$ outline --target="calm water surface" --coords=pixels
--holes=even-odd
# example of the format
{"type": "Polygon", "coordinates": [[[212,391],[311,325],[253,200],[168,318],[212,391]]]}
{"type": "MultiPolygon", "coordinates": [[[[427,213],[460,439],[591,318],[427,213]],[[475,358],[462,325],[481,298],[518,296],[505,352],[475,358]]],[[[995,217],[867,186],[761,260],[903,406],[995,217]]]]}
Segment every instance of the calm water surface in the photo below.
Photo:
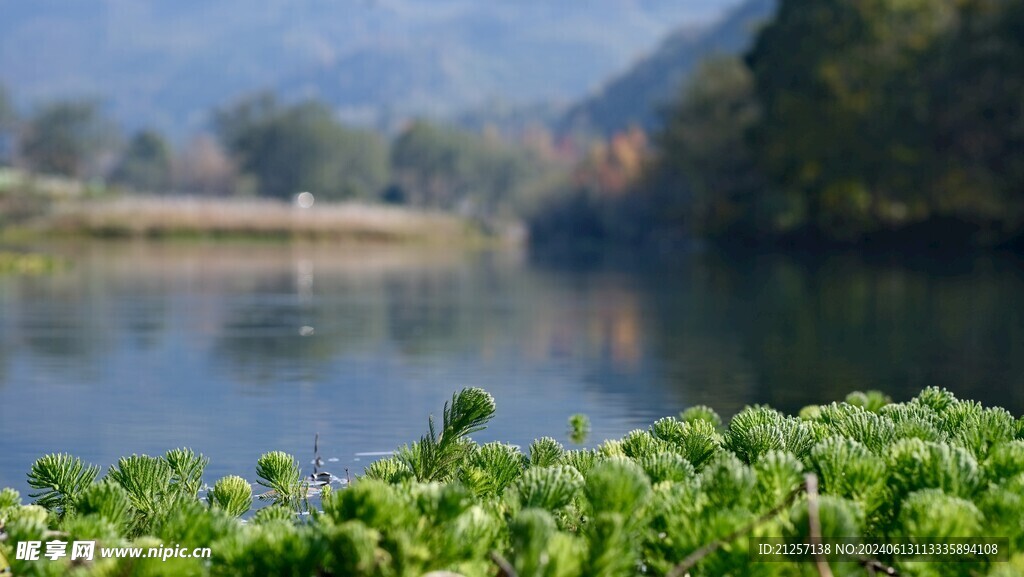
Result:
{"type": "Polygon", "coordinates": [[[255,481],[254,465],[261,452],[280,449],[297,455],[308,472],[316,432],[329,470],[356,474],[373,458],[359,453],[386,451],[418,437],[454,391],[465,386],[483,386],[497,398],[498,415],[477,440],[501,439],[525,445],[535,436],[550,435],[567,444],[567,417],[581,411],[591,417],[594,441],[619,435],[696,403],[709,404],[726,416],[751,403],[770,403],[788,411],[836,399],[857,388],[881,388],[901,400],[932,383],[1021,415],[1024,397],[1024,265],[1014,259],[993,257],[892,263],[845,256],[810,261],[778,256],[735,258],[694,252],[643,264],[634,259],[540,260],[512,253],[473,254],[301,245],[124,245],[99,243],[50,248],[67,256],[74,265],[57,275],[31,278],[0,277],[0,485],[26,490],[25,475],[32,461],[46,452],[70,452],[105,468],[120,456],[188,446],[211,457],[207,481],[234,472],[255,481]]]}

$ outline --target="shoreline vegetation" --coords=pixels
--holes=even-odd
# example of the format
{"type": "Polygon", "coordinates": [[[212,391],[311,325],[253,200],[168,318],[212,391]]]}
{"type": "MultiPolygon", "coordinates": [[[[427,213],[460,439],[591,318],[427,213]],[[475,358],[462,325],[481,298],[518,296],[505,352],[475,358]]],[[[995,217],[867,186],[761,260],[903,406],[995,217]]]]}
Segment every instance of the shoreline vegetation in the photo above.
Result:
{"type": "Polygon", "coordinates": [[[664,110],[661,126],[652,131],[647,164],[619,194],[603,194],[597,186],[563,198],[537,217],[535,228],[555,242],[567,238],[566,231],[581,230],[590,238],[628,242],[682,234],[741,249],[793,251],[858,249],[901,251],[1024,248],[1024,163],[1016,152],[1024,142],[1024,36],[1024,4],[1016,2],[961,1],[863,3],[843,0],[814,3],[780,0],[771,17],[758,25],[745,52],[714,56],[701,63],[664,110]]]}
{"type": "Polygon", "coordinates": [[[67,265],[66,261],[55,256],[30,252],[8,251],[0,249],[0,275],[6,275],[29,276],[49,274],[62,269],[67,265]]]}
{"type": "MultiPolygon", "coordinates": [[[[112,192],[193,193],[208,197],[289,201],[302,190],[322,201],[375,203],[465,217],[492,238],[502,229],[542,250],[570,245],[621,246],[639,251],[696,240],[744,250],[823,251],[857,249],[917,252],[1024,248],[1024,163],[1016,152],[1024,145],[1023,3],[980,0],[862,4],[848,0],[827,1],[811,10],[797,0],[779,0],[772,11],[760,0],[747,0],[721,24],[735,51],[704,57],[663,102],[659,123],[594,131],[527,116],[519,126],[410,117],[393,131],[361,127],[341,119],[330,101],[293,100],[271,92],[251,93],[213,107],[202,130],[177,144],[149,127],[130,135],[93,100],[67,99],[44,103],[24,115],[0,85],[0,163],[47,177],[29,177],[15,187],[0,172],[0,226],[39,209],[39,198],[21,198],[19,188],[52,188],[57,198],[78,197],[103,208],[78,207],[76,216],[61,215],[63,227],[105,236],[187,234],[304,234],[379,240],[426,239],[433,222],[399,227],[394,218],[365,215],[370,226],[336,215],[352,232],[337,232],[308,218],[297,230],[292,216],[242,215],[196,216],[202,224],[182,223],[176,209],[168,209],[169,227],[155,222],[165,208],[135,219],[102,200],[112,192]],[[755,25],[738,25],[752,13],[767,15],[755,25]]],[[[670,52],[638,66],[648,76],[668,79],[679,56],[670,52]]],[[[613,107],[612,116],[640,112],[629,107],[650,107],[650,100],[639,97],[613,107]]],[[[647,83],[637,77],[632,88],[642,97],[647,83]]],[[[451,238],[450,227],[439,225],[437,236],[451,238]]]]}
{"type": "Polygon", "coordinates": [[[465,218],[447,211],[356,201],[320,201],[305,209],[296,203],[274,198],[123,194],[102,186],[94,186],[67,178],[34,175],[15,170],[0,170],[0,206],[5,217],[0,223],[0,238],[9,243],[72,238],[184,240],[188,239],[262,241],[305,240],[384,244],[464,247],[513,246],[522,243],[522,231],[514,224],[465,218]]]}
{"type": "Polygon", "coordinates": [[[67,454],[46,455],[35,462],[27,476],[34,504],[24,504],[18,491],[0,490],[0,575],[108,575],[112,574],[390,576],[454,575],[465,576],[631,577],[638,575],[804,575],[1011,576],[1024,571],[1024,422],[1003,409],[957,398],[947,390],[930,387],[909,401],[895,403],[879,391],[853,392],[842,402],[806,407],[793,417],[764,406],[746,407],[726,423],[709,407],[699,405],[588,449],[567,450],[555,438],[539,437],[525,449],[499,442],[477,444],[469,436],[484,429],[497,410],[492,395],[470,387],[454,394],[420,439],[369,465],[360,477],[343,479],[322,470],[318,454],[311,474],[292,456],[279,450],[262,455],[256,464],[257,492],[247,479],[231,474],[208,486],[202,477],[209,459],[188,449],[174,449],[161,456],[122,457],[101,479],[100,468],[67,454]],[[27,560],[19,543],[95,540],[94,559],[45,558],[42,548],[36,560],[27,560]],[[166,545],[190,551],[208,547],[210,560],[172,554],[146,558],[145,550],[166,545]],[[866,554],[839,554],[821,544],[848,543],[894,544],[866,554]],[[140,556],[106,557],[101,550],[140,547],[140,556]],[[792,553],[764,556],[763,543],[792,553]],[[272,503],[249,513],[258,499],[272,503]],[[806,544],[819,544],[812,557],[806,544]]]}

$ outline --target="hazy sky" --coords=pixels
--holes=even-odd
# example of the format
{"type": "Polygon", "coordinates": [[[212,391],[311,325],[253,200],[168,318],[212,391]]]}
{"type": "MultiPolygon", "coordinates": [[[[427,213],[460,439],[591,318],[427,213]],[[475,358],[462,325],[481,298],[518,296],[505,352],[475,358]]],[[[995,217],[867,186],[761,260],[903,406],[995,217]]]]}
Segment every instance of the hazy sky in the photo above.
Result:
{"type": "Polygon", "coordinates": [[[515,103],[578,99],[649,50],[674,28],[711,21],[735,0],[591,0],[585,3],[542,0],[261,0],[167,0],[147,2],[132,0],[0,0],[0,77],[20,103],[84,95],[103,100],[115,116],[128,123],[176,127],[200,125],[208,108],[257,89],[272,89],[286,96],[317,96],[342,109],[364,107],[416,112],[448,112],[495,99],[515,103]]]}

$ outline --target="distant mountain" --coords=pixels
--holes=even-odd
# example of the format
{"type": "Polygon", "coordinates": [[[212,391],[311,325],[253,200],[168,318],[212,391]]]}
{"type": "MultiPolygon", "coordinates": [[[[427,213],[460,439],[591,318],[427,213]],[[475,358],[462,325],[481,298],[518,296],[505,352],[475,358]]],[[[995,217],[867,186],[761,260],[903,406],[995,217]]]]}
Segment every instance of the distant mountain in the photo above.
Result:
{"type": "Polygon", "coordinates": [[[701,61],[714,54],[737,54],[748,48],[758,27],[773,15],[776,0],[747,0],[714,24],[702,29],[682,28],[671,34],[656,50],[610,82],[596,94],[571,107],[560,122],[560,130],[594,132],[607,135],[635,125],[650,130],[660,124],[659,114],[665,105],[673,100],[701,61]]]}
{"type": "Polygon", "coordinates": [[[347,115],[371,122],[380,115],[449,114],[495,101],[522,104],[544,101],[574,102],[674,28],[689,23],[709,22],[738,0],[591,0],[585,3],[545,0],[189,0],[0,0],[0,78],[23,103],[64,97],[90,96],[102,99],[117,118],[131,126],[148,125],[178,133],[201,126],[209,109],[247,92],[272,88],[286,97],[321,96],[347,115]]]}

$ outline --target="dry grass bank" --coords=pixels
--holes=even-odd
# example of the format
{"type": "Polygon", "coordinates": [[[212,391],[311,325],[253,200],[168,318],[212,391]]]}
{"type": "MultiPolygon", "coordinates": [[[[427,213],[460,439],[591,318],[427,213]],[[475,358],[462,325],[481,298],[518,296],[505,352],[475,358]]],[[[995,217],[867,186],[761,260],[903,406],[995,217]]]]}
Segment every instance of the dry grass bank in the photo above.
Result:
{"type": "Polygon", "coordinates": [[[187,197],[135,197],[69,204],[60,207],[39,224],[47,231],[58,234],[103,237],[207,237],[296,238],[427,243],[480,242],[485,236],[478,227],[463,219],[442,213],[419,211],[402,208],[351,203],[337,204],[317,204],[308,209],[277,201],[249,199],[218,199],[187,197]]]}

